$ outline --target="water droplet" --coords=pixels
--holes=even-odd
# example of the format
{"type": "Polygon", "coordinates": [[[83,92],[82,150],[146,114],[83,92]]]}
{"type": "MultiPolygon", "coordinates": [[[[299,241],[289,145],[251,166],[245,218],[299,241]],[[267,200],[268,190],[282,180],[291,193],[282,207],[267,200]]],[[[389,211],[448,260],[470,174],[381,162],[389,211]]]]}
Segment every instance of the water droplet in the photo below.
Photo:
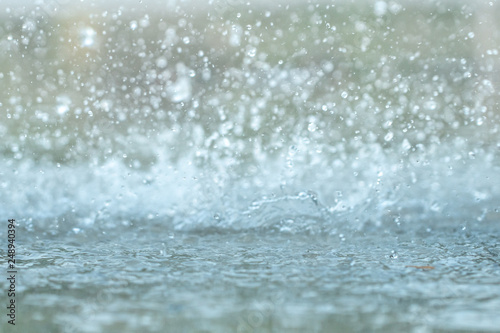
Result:
{"type": "Polygon", "coordinates": [[[438,212],[441,210],[441,207],[438,202],[435,201],[431,204],[430,209],[431,211],[438,212]]]}
{"type": "Polygon", "coordinates": [[[175,84],[171,85],[167,88],[170,94],[171,94],[171,98],[172,102],[177,103],[186,101],[190,99],[192,95],[192,89],[191,82],[189,78],[190,77],[180,77],[182,78],[178,78],[175,84]]]}
{"type": "Polygon", "coordinates": [[[317,128],[316,124],[312,123],[309,123],[308,127],[308,131],[313,132],[314,132],[318,129],[317,128]]]}
{"type": "Polygon", "coordinates": [[[387,10],[387,3],[384,1],[377,1],[374,6],[374,12],[376,16],[382,16],[386,14],[387,10]]]}
{"type": "Polygon", "coordinates": [[[138,25],[137,21],[134,20],[130,22],[130,26],[131,30],[136,30],[138,26],[138,25]]]}
{"type": "Polygon", "coordinates": [[[59,105],[58,104],[57,109],[58,114],[62,115],[66,113],[69,109],[67,105],[59,105]]]}
{"type": "Polygon", "coordinates": [[[83,47],[91,47],[93,46],[95,42],[96,32],[93,28],[89,27],[86,27],[80,31],[80,46],[83,47]]]}
{"type": "Polygon", "coordinates": [[[341,97],[345,99],[346,98],[348,97],[348,93],[345,91],[344,90],[341,94],[341,97]]]}
{"type": "Polygon", "coordinates": [[[384,140],[386,141],[390,141],[392,140],[394,135],[393,132],[389,132],[384,136],[384,140]]]}
{"type": "Polygon", "coordinates": [[[157,57],[156,63],[157,67],[161,68],[165,68],[166,67],[168,63],[166,58],[164,57],[159,57],[158,59],[157,57]]]}
{"type": "Polygon", "coordinates": [[[56,101],[57,105],[56,108],[57,113],[62,116],[63,115],[67,112],[69,111],[69,107],[71,103],[71,101],[69,97],[65,96],[59,96],[57,98],[56,96],[56,101]]]}
{"type": "Polygon", "coordinates": [[[256,48],[252,47],[247,51],[247,55],[250,57],[254,57],[255,56],[257,51],[256,48]]]}
{"type": "Polygon", "coordinates": [[[298,195],[299,199],[303,200],[308,198],[310,196],[305,192],[300,192],[298,195]]]}
{"type": "Polygon", "coordinates": [[[402,143],[402,146],[403,150],[407,151],[407,150],[411,149],[411,145],[407,139],[405,138],[402,143]]]}
{"type": "Polygon", "coordinates": [[[140,20],[139,25],[144,28],[148,27],[150,24],[150,22],[149,15],[146,15],[140,20]]]}
{"type": "Polygon", "coordinates": [[[437,108],[437,104],[434,100],[430,100],[425,103],[424,107],[429,110],[435,110],[437,108]]]}

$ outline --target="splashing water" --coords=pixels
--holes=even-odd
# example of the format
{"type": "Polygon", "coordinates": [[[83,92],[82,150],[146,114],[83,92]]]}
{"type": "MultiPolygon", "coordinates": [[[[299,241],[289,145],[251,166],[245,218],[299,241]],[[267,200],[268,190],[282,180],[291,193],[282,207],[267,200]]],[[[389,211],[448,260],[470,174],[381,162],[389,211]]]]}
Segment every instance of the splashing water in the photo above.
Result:
{"type": "MultiPolygon", "coordinates": [[[[132,2],[114,7],[99,2],[29,8],[9,3],[0,14],[0,137],[0,217],[16,219],[19,236],[18,260],[21,270],[19,322],[25,331],[110,332],[148,330],[243,332],[262,331],[374,331],[497,330],[500,302],[497,222],[499,218],[500,176],[498,49],[500,38],[497,20],[500,8],[495,2],[385,2],[363,3],[216,1],[132,2]]],[[[0,331],[8,330],[4,320],[0,331]]]]}

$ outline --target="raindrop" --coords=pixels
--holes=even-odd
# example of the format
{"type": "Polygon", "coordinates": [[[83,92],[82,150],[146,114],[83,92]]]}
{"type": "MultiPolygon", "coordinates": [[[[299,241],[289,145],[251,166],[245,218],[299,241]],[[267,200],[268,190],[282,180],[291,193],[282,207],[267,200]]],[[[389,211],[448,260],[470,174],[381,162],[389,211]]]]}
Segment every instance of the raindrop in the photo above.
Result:
{"type": "Polygon", "coordinates": [[[191,98],[192,94],[192,88],[191,83],[189,77],[182,77],[178,79],[176,83],[168,87],[168,91],[170,92],[172,102],[177,103],[189,100],[191,98]]]}
{"type": "Polygon", "coordinates": [[[309,123],[308,127],[308,131],[313,132],[315,132],[317,130],[317,126],[313,123],[309,123]]]}
{"type": "Polygon", "coordinates": [[[405,138],[402,143],[402,149],[406,151],[410,149],[411,149],[411,145],[409,141],[405,138]]]}
{"type": "Polygon", "coordinates": [[[69,97],[65,96],[58,96],[56,99],[57,106],[56,107],[57,113],[62,116],[63,115],[67,112],[69,111],[69,106],[71,103],[71,101],[69,97]]]}
{"type": "Polygon", "coordinates": [[[96,31],[90,27],[86,27],[80,31],[80,46],[83,47],[91,47],[95,44],[96,31]]]}
{"type": "Polygon", "coordinates": [[[252,47],[247,51],[247,55],[250,57],[254,57],[255,56],[257,51],[256,48],[252,47]]]}
{"type": "Polygon", "coordinates": [[[60,115],[64,115],[69,109],[67,105],[64,105],[62,104],[57,106],[57,113],[60,115]]]}
{"type": "Polygon", "coordinates": [[[430,100],[425,103],[424,107],[429,110],[435,110],[437,108],[437,104],[434,100],[430,100]]]}
{"type": "Polygon", "coordinates": [[[387,3],[384,1],[377,1],[374,6],[374,11],[375,15],[380,16],[382,16],[386,14],[387,10],[387,3]]]}
{"type": "Polygon", "coordinates": [[[158,59],[157,57],[156,63],[157,67],[161,68],[165,68],[167,66],[167,62],[168,63],[166,58],[164,57],[159,57],[158,59]]]}

